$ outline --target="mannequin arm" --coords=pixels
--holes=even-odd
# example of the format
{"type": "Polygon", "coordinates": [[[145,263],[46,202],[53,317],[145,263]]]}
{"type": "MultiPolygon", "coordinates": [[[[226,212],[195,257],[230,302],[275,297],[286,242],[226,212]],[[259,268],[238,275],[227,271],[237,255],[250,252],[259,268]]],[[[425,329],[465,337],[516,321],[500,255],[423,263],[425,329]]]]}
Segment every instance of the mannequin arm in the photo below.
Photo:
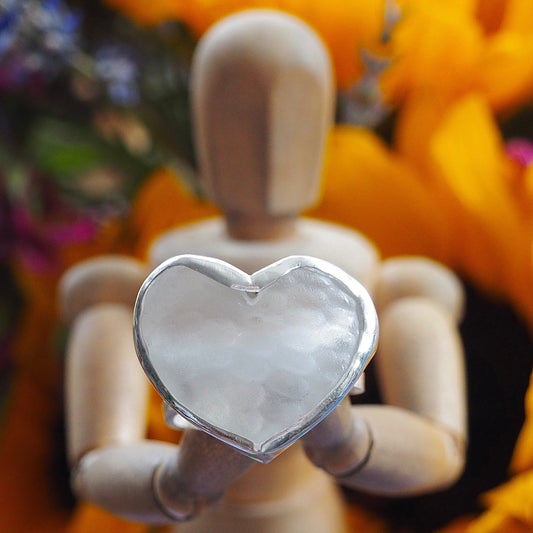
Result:
{"type": "MultiPolygon", "coordinates": [[[[376,358],[377,370],[385,405],[375,406],[353,406],[349,417],[337,408],[333,416],[344,416],[345,439],[336,443],[335,447],[323,446],[324,440],[317,433],[325,431],[318,426],[307,437],[308,456],[332,473],[345,485],[362,490],[389,495],[411,495],[444,488],[454,482],[461,473],[464,461],[466,434],[465,388],[462,347],[456,325],[448,306],[441,305],[438,300],[429,298],[418,286],[414,297],[404,293],[398,298],[388,297],[380,316],[380,344],[376,358]],[[338,457],[341,442],[355,453],[343,455],[352,458],[341,465],[333,463],[333,457],[338,457]]],[[[334,424],[328,417],[322,424],[334,424]]]]}
{"type": "Polygon", "coordinates": [[[161,524],[193,518],[206,506],[216,502],[228,485],[246,471],[254,461],[199,430],[187,430],[179,446],[161,442],[147,440],[107,446],[90,451],[82,457],[73,475],[73,488],[80,497],[126,519],[146,523],[161,524]]]}
{"type": "Polygon", "coordinates": [[[61,281],[60,296],[63,316],[70,326],[67,348],[65,375],[67,438],[69,461],[73,467],[87,451],[106,445],[133,442],[143,438],[145,431],[148,390],[148,384],[136,357],[132,332],[132,309],[138,289],[147,272],[143,264],[128,258],[115,257],[102,257],[79,264],[67,272],[61,281]]]}
{"type": "Polygon", "coordinates": [[[215,501],[227,485],[248,468],[252,461],[205,434],[195,431],[187,432],[180,446],[145,440],[148,383],[135,354],[132,330],[132,302],[145,275],[145,267],[127,258],[102,258],[77,266],[65,276],[61,287],[64,316],[72,321],[66,359],[66,391],[68,452],[72,473],[72,486],[78,496],[127,519],[150,523],[161,523],[190,518],[205,505],[215,501]]]}

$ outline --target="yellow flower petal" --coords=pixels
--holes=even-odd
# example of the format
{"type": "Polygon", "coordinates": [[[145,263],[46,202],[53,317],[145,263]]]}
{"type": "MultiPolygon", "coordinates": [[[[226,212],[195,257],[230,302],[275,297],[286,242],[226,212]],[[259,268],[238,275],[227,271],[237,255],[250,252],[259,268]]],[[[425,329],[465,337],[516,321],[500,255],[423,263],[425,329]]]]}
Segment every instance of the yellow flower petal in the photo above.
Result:
{"type": "Polygon", "coordinates": [[[455,233],[457,242],[455,262],[457,267],[465,271],[486,289],[506,296],[517,305],[520,311],[532,315],[530,296],[533,291],[533,269],[531,263],[531,221],[524,219],[507,186],[507,160],[502,141],[490,110],[483,99],[473,95],[463,99],[449,111],[431,141],[430,155],[432,160],[433,178],[441,193],[441,200],[455,215],[456,226],[455,233]]]}
{"type": "Polygon", "coordinates": [[[476,17],[487,34],[491,34],[497,32],[501,27],[509,2],[509,0],[494,0],[486,1],[480,0],[476,8],[476,17]]]}
{"type": "Polygon", "coordinates": [[[81,503],[77,508],[74,513],[68,528],[65,531],[65,533],[93,533],[97,532],[120,533],[147,533],[148,529],[146,525],[125,521],[111,514],[96,506],[86,503],[81,503]]]}
{"type": "Polygon", "coordinates": [[[391,52],[394,62],[384,75],[382,84],[384,92],[392,102],[402,102],[413,92],[420,94],[424,89],[442,100],[461,97],[470,91],[481,91],[496,110],[506,109],[522,103],[533,96],[533,2],[515,1],[506,4],[487,2],[492,7],[480,7],[476,17],[473,11],[459,2],[439,4],[425,1],[411,1],[404,4],[404,18],[397,26],[393,33],[391,52]],[[488,34],[483,33],[481,24],[488,25],[488,34]],[[522,18],[528,22],[520,22],[522,18]]]}
{"type": "Polygon", "coordinates": [[[449,244],[446,240],[447,233],[444,219],[430,192],[416,174],[396,156],[373,134],[366,130],[340,125],[333,132],[328,150],[324,175],[325,179],[324,197],[320,206],[311,211],[312,215],[334,221],[357,229],[374,241],[385,256],[409,253],[430,255],[439,259],[446,255],[449,244]]]}
{"type": "MultiPolygon", "coordinates": [[[[501,30],[518,32],[524,34],[529,34],[533,33],[533,2],[530,0],[505,0],[505,10],[502,19],[501,30]]],[[[490,3],[492,2],[482,2],[480,3],[490,3]]]]}
{"type": "Polygon", "coordinates": [[[144,25],[154,25],[167,20],[180,18],[183,14],[178,1],[172,0],[152,0],[148,1],[140,0],[104,0],[108,6],[119,11],[123,12],[139,24],[144,25]]]}
{"type": "Polygon", "coordinates": [[[533,470],[525,473],[517,475],[508,482],[484,495],[484,500],[488,506],[525,523],[530,524],[533,528],[533,470]]]}
{"type": "Polygon", "coordinates": [[[147,438],[155,440],[176,443],[178,443],[182,436],[182,432],[171,428],[167,425],[164,419],[162,403],[161,397],[153,387],[150,391],[148,406],[148,417],[147,438]]]}
{"type": "Polygon", "coordinates": [[[497,509],[490,509],[475,520],[466,528],[466,533],[530,533],[531,529],[529,524],[517,521],[510,517],[504,512],[497,509]]]}
{"type": "MultiPolygon", "coordinates": [[[[38,318],[47,323],[39,331],[44,334],[40,337],[35,336],[33,343],[25,343],[33,352],[33,367],[25,365],[23,373],[18,359],[15,367],[18,371],[10,392],[7,412],[3,412],[0,445],[0,497],[1,504],[0,521],[0,531],[6,532],[29,533],[37,531],[44,533],[56,533],[63,530],[69,519],[68,513],[60,504],[60,499],[50,483],[51,461],[57,452],[56,447],[58,443],[55,427],[60,415],[57,381],[58,370],[53,363],[55,354],[48,349],[52,328],[51,320],[47,320],[47,315],[41,314],[38,318]],[[32,512],[27,509],[30,501],[32,512]],[[56,380],[49,379],[53,373],[56,380]]],[[[29,328],[24,328],[22,333],[32,333],[29,328]]],[[[25,364],[30,357],[25,356],[25,364]]],[[[38,320],[32,320],[36,325],[38,320]]]]}
{"type": "Polygon", "coordinates": [[[389,524],[382,518],[362,507],[354,504],[349,504],[347,507],[346,517],[349,531],[352,532],[377,533],[386,533],[390,532],[389,524]]]}
{"type": "Polygon", "coordinates": [[[533,95],[533,33],[524,35],[516,32],[500,32],[488,40],[481,56],[475,83],[479,90],[483,92],[494,109],[499,110],[514,107],[529,100],[533,95]]]}
{"type": "Polygon", "coordinates": [[[423,176],[428,175],[429,155],[429,144],[435,131],[439,126],[443,118],[453,102],[448,95],[430,90],[421,89],[417,91],[412,91],[409,96],[403,103],[399,110],[395,127],[394,144],[395,150],[418,169],[423,176]]]}
{"type": "Polygon", "coordinates": [[[529,386],[525,398],[525,404],[526,420],[518,439],[515,448],[511,465],[511,470],[514,472],[524,472],[528,469],[533,469],[533,373],[532,373],[529,386]]]}
{"type": "Polygon", "coordinates": [[[442,528],[432,533],[466,533],[468,528],[472,521],[474,517],[467,515],[465,515],[452,520],[452,521],[442,528]]]}
{"type": "Polygon", "coordinates": [[[403,100],[410,92],[424,89],[452,95],[461,94],[472,84],[474,73],[483,44],[483,37],[479,26],[467,11],[444,3],[411,2],[406,4],[404,17],[397,26],[392,36],[391,48],[394,62],[383,77],[383,89],[390,99],[395,102],[403,100]]]}
{"type": "Polygon", "coordinates": [[[533,32],[533,3],[529,0],[478,0],[476,10],[476,16],[483,27],[486,33],[491,35],[500,31],[508,31],[517,32],[525,34],[533,32]]]}
{"type": "Polygon", "coordinates": [[[211,205],[196,198],[185,189],[178,176],[168,169],[161,168],[148,177],[145,183],[138,193],[132,207],[131,221],[136,240],[136,255],[142,258],[146,258],[150,244],[158,236],[164,231],[180,224],[190,222],[216,214],[217,210],[211,205]]]}
{"type": "Polygon", "coordinates": [[[450,109],[443,121],[442,125],[432,141],[432,153],[439,167],[438,169],[447,179],[447,183],[459,199],[472,211],[481,216],[496,214],[500,209],[504,209],[512,216],[513,209],[507,196],[502,178],[505,155],[504,147],[495,124],[492,120],[490,111],[482,99],[475,96],[469,96],[450,109]]]}

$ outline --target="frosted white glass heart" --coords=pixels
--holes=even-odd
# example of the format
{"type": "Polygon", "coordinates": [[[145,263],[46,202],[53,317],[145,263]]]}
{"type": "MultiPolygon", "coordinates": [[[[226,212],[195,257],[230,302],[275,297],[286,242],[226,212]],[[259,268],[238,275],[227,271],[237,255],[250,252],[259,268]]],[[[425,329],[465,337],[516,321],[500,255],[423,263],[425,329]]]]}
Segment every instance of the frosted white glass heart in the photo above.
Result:
{"type": "Polygon", "coordinates": [[[183,254],[167,261],[153,271],[141,287],[135,307],[134,336],[138,355],[145,372],[165,401],[191,423],[258,460],[266,462],[324,418],[349,391],[373,355],[377,338],[377,317],[372,301],[363,286],[334,265],[311,257],[294,256],[283,259],[251,275],[217,259],[183,254]]]}

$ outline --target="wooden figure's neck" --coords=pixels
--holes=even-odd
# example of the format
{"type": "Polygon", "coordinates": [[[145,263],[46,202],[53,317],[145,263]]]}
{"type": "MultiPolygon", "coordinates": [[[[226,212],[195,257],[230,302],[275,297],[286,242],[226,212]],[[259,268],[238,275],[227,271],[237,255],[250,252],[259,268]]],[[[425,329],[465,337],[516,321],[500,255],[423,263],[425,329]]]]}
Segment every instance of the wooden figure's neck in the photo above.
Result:
{"type": "Polygon", "coordinates": [[[297,217],[292,215],[280,216],[275,216],[265,213],[251,214],[229,213],[225,215],[226,227],[229,236],[234,239],[241,240],[269,240],[282,239],[294,234],[296,219],[297,217]]]}

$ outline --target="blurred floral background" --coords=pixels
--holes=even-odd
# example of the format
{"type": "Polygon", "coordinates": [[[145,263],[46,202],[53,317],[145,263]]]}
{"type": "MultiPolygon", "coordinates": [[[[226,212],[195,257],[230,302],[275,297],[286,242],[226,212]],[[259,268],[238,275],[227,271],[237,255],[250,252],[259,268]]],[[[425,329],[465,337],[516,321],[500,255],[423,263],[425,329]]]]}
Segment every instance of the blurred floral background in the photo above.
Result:
{"type": "MultiPolygon", "coordinates": [[[[63,333],[56,307],[56,284],[64,270],[79,260],[101,253],[127,253],[144,259],[151,240],[165,229],[218,213],[204,198],[197,175],[190,125],[188,83],[191,54],[204,31],[225,14],[251,7],[269,7],[291,12],[315,28],[328,46],[334,63],[338,92],[337,120],[328,145],[322,203],[307,214],[357,228],[375,241],[384,256],[421,253],[450,265],[464,280],[469,303],[462,331],[466,349],[470,407],[470,445],[467,468],[458,485],[438,495],[390,501],[346,492],[354,532],[424,532],[513,533],[533,530],[533,386],[529,386],[533,360],[531,337],[533,322],[533,0],[380,0],[104,0],[0,0],[0,533],[149,531],[143,526],[123,522],[93,507],[75,502],[69,490],[63,443],[62,386],[63,333]]],[[[173,438],[155,416],[150,431],[158,438],[173,438]]]]}

